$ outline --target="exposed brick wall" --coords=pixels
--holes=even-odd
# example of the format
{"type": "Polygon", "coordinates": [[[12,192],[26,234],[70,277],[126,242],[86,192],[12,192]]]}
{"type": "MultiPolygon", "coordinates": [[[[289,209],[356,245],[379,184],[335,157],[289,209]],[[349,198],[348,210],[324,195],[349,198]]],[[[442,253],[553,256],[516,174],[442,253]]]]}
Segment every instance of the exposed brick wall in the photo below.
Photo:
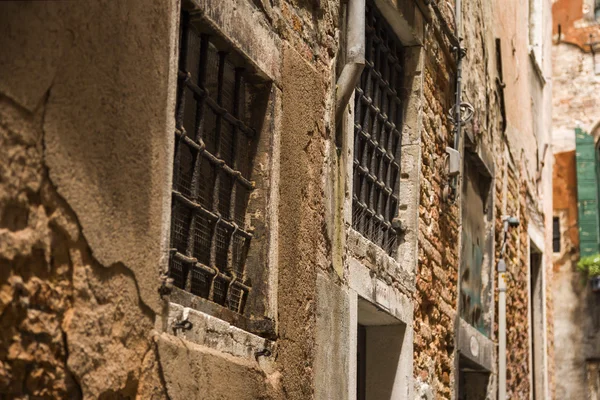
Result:
{"type": "Polygon", "coordinates": [[[521,179],[521,174],[509,167],[507,177],[507,199],[506,210],[508,215],[518,216],[520,220],[520,226],[509,230],[506,252],[507,272],[507,298],[506,302],[507,314],[507,331],[506,335],[507,343],[507,397],[512,398],[526,398],[529,394],[530,389],[529,374],[529,334],[528,289],[529,273],[528,275],[529,262],[527,249],[529,241],[527,230],[528,220],[526,202],[527,197],[526,188],[521,179]]]}
{"type": "MultiPolygon", "coordinates": [[[[597,112],[600,101],[600,75],[596,75],[594,69],[594,59],[591,54],[585,53],[578,47],[565,43],[553,45],[553,95],[552,100],[553,104],[552,125],[553,149],[555,153],[575,150],[575,128],[579,126],[583,130],[598,137],[599,131],[591,132],[600,125],[600,117],[597,112]]],[[[600,27],[595,26],[595,36],[600,37],[600,27]]],[[[596,54],[596,60],[600,57],[596,54]]]]}
{"type": "MultiPolygon", "coordinates": [[[[438,398],[451,398],[454,366],[454,321],[457,304],[458,248],[455,244],[458,236],[457,216],[459,208],[455,205],[451,206],[442,200],[442,190],[447,181],[440,172],[440,161],[443,157],[448,141],[450,128],[446,116],[450,103],[447,98],[453,91],[449,83],[448,64],[453,61],[445,59],[441,52],[437,53],[428,52],[426,56],[424,76],[424,98],[422,144],[422,160],[419,217],[419,260],[416,276],[415,312],[414,375],[420,383],[425,383],[432,387],[438,398]]],[[[427,46],[433,46],[437,39],[430,33],[427,46]]]]}
{"type": "MultiPolygon", "coordinates": [[[[436,31],[439,27],[435,19],[427,29],[423,116],[421,189],[420,193],[419,260],[416,278],[415,311],[415,349],[414,366],[417,392],[426,385],[433,393],[434,398],[454,398],[458,375],[456,369],[454,336],[457,302],[460,231],[459,208],[442,200],[442,190],[447,182],[442,164],[446,146],[452,146],[452,126],[446,116],[454,101],[454,59],[445,57],[448,45],[436,31]]],[[[488,18],[489,9],[482,3],[470,3],[463,14],[465,29],[465,45],[469,49],[463,65],[463,99],[475,106],[475,117],[463,129],[463,134],[470,134],[478,145],[486,148],[491,153],[494,172],[493,202],[494,206],[495,257],[491,266],[494,282],[494,309],[495,321],[492,339],[497,343],[497,311],[496,265],[502,241],[502,216],[509,214],[519,217],[521,224],[509,232],[506,259],[508,268],[507,309],[507,382],[509,397],[517,399],[530,397],[529,337],[528,258],[530,213],[532,208],[538,219],[543,219],[542,203],[536,178],[535,164],[525,158],[524,154],[536,154],[538,148],[514,149],[501,129],[500,99],[495,80],[495,45],[491,40],[492,36],[478,28],[494,29],[488,18]]],[[[548,357],[553,355],[552,302],[547,300],[548,357]]],[[[503,55],[504,69],[514,69],[517,65],[511,55],[503,55]]],[[[553,393],[553,362],[549,360],[549,394],[553,393]]],[[[547,263],[546,277],[547,291],[551,290],[551,270],[547,263]]],[[[493,386],[497,381],[495,369],[491,380],[493,386]]],[[[535,142],[529,137],[518,145],[535,142]]],[[[491,386],[492,395],[498,388],[491,386]]]]}

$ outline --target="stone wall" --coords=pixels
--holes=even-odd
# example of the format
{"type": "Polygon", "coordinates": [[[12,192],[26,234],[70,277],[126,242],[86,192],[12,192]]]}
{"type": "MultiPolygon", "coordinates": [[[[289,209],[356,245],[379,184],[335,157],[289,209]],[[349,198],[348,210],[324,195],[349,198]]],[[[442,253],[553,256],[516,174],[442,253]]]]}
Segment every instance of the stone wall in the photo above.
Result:
{"type": "MultiPolygon", "coordinates": [[[[411,383],[403,395],[420,399],[457,398],[458,368],[458,305],[462,216],[459,178],[454,200],[447,197],[451,183],[446,171],[446,149],[454,140],[448,112],[454,104],[456,64],[448,31],[455,32],[452,4],[440,2],[440,15],[423,2],[387,5],[408,24],[416,46],[407,50],[407,106],[403,140],[401,216],[408,225],[398,258],[389,257],[352,230],[347,217],[351,169],[347,151],[336,142],[334,114],[335,83],[339,70],[343,2],[332,0],[257,0],[236,6],[235,0],[194,0],[186,3],[206,8],[234,35],[255,26],[262,34],[231,39],[249,58],[265,57],[255,64],[273,81],[273,192],[268,208],[274,244],[269,255],[271,312],[278,329],[274,341],[253,335],[210,316],[168,301],[158,294],[167,262],[179,16],[178,0],[148,6],[131,2],[82,4],[54,2],[2,3],[0,73],[0,393],[9,397],[104,398],[208,398],[268,399],[353,398],[355,392],[356,316],[359,297],[374,302],[403,323],[404,341],[398,377],[411,383]],[[175,328],[182,318],[194,323],[189,331],[175,328]],[[273,52],[257,51],[271,42],[273,52]]],[[[492,177],[491,204],[495,236],[489,264],[494,270],[502,238],[502,215],[520,216],[521,226],[510,231],[507,261],[509,268],[508,381],[511,398],[528,398],[530,391],[528,303],[529,225],[543,230],[548,217],[550,155],[541,150],[548,141],[543,126],[530,121],[545,119],[549,86],[540,85],[524,43],[511,44],[503,38],[517,36],[526,28],[526,20],[513,27],[509,12],[525,12],[517,0],[507,5],[463,1],[464,99],[474,107],[474,118],[465,125],[461,146],[484,162],[492,177]],[[503,133],[495,38],[502,36],[508,130],[503,133]],[[527,105],[510,103],[517,97],[527,105]]],[[[487,392],[495,399],[497,372],[494,366],[487,392]]],[[[486,317],[496,322],[497,310],[493,299],[486,317]]],[[[497,364],[497,349],[490,345],[490,366],[497,364]]],[[[489,270],[488,284],[495,289],[496,273],[489,270]]],[[[488,339],[492,343],[498,338],[495,325],[488,339]]],[[[352,120],[344,134],[352,135],[352,120]]]]}
{"type": "MultiPolygon", "coordinates": [[[[424,116],[422,138],[422,153],[421,186],[419,202],[419,264],[416,272],[415,317],[415,359],[414,363],[417,393],[429,387],[436,398],[451,398],[454,366],[454,323],[457,307],[458,248],[456,245],[458,237],[458,207],[442,201],[442,191],[447,182],[440,172],[445,148],[449,142],[451,128],[446,116],[448,109],[454,104],[451,100],[452,88],[448,68],[454,62],[442,51],[427,53],[425,58],[424,85],[424,116]]],[[[447,43],[438,44],[431,28],[426,43],[426,47],[447,46],[447,43]]]]}
{"type": "Polygon", "coordinates": [[[0,393],[9,398],[187,398],[313,398],[313,375],[316,273],[318,266],[327,270],[322,187],[324,143],[328,135],[326,106],[331,92],[326,72],[333,54],[333,5],[326,13],[309,3],[283,3],[274,11],[266,1],[260,21],[268,30],[277,31],[288,43],[281,59],[263,65],[277,78],[275,91],[284,94],[273,122],[288,134],[281,136],[282,161],[281,209],[271,211],[280,216],[279,261],[278,299],[279,339],[275,344],[166,301],[158,295],[167,258],[177,54],[180,3],[174,1],[148,6],[132,4],[2,3],[2,47],[8,50],[0,56],[1,165],[0,234],[1,290],[0,393]],[[186,333],[171,327],[184,317],[195,327],[186,333]],[[297,221],[307,222],[299,238],[297,221]],[[297,98],[306,98],[305,107],[298,107],[297,98]],[[278,70],[282,64],[286,75],[282,80],[278,70]],[[268,347],[265,358],[254,356],[268,347]]]}
{"type": "MultiPolygon", "coordinates": [[[[463,99],[475,107],[474,117],[464,128],[466,147],[479,155],[487,153],[494,180],[493,200],[495,227],[495,256],[493,264],[492,285],[496,287],[495,262],[498,258],[502,237],[502,215],[519,216],[520,226],[509,232],[506,258],[508,267],[507,364],[508,394],[513,398],[529,398],[530,392],[529,275],[529,242],[528,227],[532,225],[543,232],[543,246],[548,250],[549,230],[543,230],[551,213],[551,199],[548,190],[551,180],[551,153],[541,151],[550,140],[543,119],[548,114],[549,84],[542,85],[529,57],[526,43],[505,40],[510,36],[527,29],[527,20],[519,19],[516,25],[508,23],[492,24],[494,20],[508,18],[513,14],[528,12],[517,2],[495,6],[477,2],[463,5],[464,46],[468,49],[463,64],[463,99]],[[505,88],[504,92],[508,129],[502,133],[501,96],[495,81],[498,76],[495,38],[501,38],[505,88]],[[516,98],[524,99],[524,93],[541,100],[525,105],[515,103],[516,98]],[[533,85],[523,85],[524,75],[533,85]],[[540,121],[534,130],[532,120],[540,121]]],[[[415,368],[416,392],[427,398],[452,398],[458,380],[455,336],[458,304],[460,231],[461,210],[443,199],[443,191],[448,181],[442,172],[445,148],[452,142],[452,125],[446,116],[454,101],[454,59],[446,55],[450,50],[449,45],[435,35],[436,21],[428,26],[426,47],[437,51],[427,52],[424,89],[424,110],[419,238],[419,258],[415,314],[415,368]]],[[[550,251],[545,249],[545,278],[548,288],[551,282],[550,251]]],[[[494,367],[488,391],[493,399],[496,395],[497,371],[494,367]]],[[[552,342],[544,340],[547,347],[545,370],[551,370],[552,342]]],[[[549,300],[545,314],[547,321],[552,319],[552,305],[549,300]]],[[[545,383],[552,397],[552,377],[545,383]]],[[[550,61],[546,58],[541,64],[545,72],[550,61]]],[[[497,324],[490,338],[497,340],[497,324]]],[[[497,322],[497,307],[493,307],[493,317],[497,322]]],[[[545,20],[544,28],[547,32],[550,26],[545,20]]],[[[552,331],[548,327],[548,337],[552,338],[552,331]]]]}
{"type": "Polygon", "coordinates": [[[169,58],[173,8],[167,3],[147,8],[130,4],[74,6],[63,3],[29,4],[3,3],[2,8],[2,48],[0,95],[2,158],[0,185],[2,217],[0,255],[2,265],[1,296],[1,392],[9,398],[80,398],[126,397],[163,398],[165,394],[152,333],[156,314],[161,308],[157,290],[164,227],[162,207],[168,187],[156,180],[165,178],[169,157],[163,133],[168,126],[164,117],[170,113],[169,58]],[[157,168],[156,173],[147,168],[151,161],[157,168]],[[137,15],[128,25],[127,14],[137,15]],[[157,35],[140,34],[149,29],[157,35]],[[139,65],[139,59],[153,62],[139,65]]]}

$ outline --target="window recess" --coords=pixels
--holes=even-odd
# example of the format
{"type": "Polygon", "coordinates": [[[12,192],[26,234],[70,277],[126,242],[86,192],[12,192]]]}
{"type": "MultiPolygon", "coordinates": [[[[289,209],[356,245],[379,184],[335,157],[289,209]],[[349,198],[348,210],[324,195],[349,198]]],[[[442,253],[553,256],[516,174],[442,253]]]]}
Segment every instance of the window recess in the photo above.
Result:
{"type": "Polygon", "coordinates": [[[175,286],[198,297],[227,308],[237,314],[243,314],[248,297],[252,292],[252,285],[248,277],[247,254],[253,235],[246,225],[246,215],[250,194],[255,189],[251,177],[253,156],[256,151],[257,133],[250,123],[249,114],[259,89],[248,79],[249,75],[241,58],[221,45],[219,37],[200,31],[190,23],[190,15],[182,10],[176,116],[175,149],[172,196],[171,245],[169,272],[175,286]]]}
{"type": "Polygon", "coordinates": [[[403,108],[402,96],[403,50],[400,42],[372,1],[367,1],[366,10],[366,37],[365,66],[355,93],[355,110],[354,141],[352,223],[353,228],[386,251],[390,255],[394,255],[397,247],[397,234],[392,223],[398,212],[399,194],[401,131],[403,108]]]}
{"type": "Polygon", "coordinates": [[[553,217],[553,252],[556,253],[560,253],[561,249],[561,238],[560,225],[560,221],[559,217],[553,217]]]}

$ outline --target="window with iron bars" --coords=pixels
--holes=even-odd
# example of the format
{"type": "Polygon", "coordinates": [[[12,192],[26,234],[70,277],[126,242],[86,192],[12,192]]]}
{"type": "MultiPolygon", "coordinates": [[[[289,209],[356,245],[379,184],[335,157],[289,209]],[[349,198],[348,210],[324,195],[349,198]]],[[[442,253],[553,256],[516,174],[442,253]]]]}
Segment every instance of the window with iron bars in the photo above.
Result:
{"type": "Polygon", "coordinates": [[[244,313],[245,304],[252,289],[246,272],[246,258],[252,235],[244,226],[250,193],[255,188],[250,178],[257,137],[247,118],[255,92],[247,77],[241,58],[219,46],[219,38],[197,30],[190,22],[190,15],[182,10],[176,115],[175,150],[173,180],[169,275],[173,280],[173,285],[194,295],[228,308],[236,313],[244,313]]]}
{"type": "Polygon", "coordinates": [[[400,156],[402,113],[402,103],[401,96],[403,53],[399,40],[372,1],[368,1],[366,8],[366,64],[355,92],[355,112],[354,139],[352,225],[356,230],[393,256],[397,246],[397,234],[391,223],[397,215],[399,200],[400,156]]]}

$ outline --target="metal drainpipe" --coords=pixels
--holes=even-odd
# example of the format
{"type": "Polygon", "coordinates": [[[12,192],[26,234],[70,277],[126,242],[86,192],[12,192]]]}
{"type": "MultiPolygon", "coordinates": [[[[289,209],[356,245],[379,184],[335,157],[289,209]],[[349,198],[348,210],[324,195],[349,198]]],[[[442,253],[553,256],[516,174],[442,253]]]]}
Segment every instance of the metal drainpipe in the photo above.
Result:
{"type": "Polygon", "coordinates": [[[346,49],[346,62],[336,83],[336,109],[335,111],[336,123],[340,123],[345,109],[357,84],[365,65],[365,14],[366,0],[348,0],[348,11],[346,35],[347,40],[346,49]]]}
{"type": "MultiPolygon", "coordinates": [[[[499,311],[498,322],[498,372],[499,376],[498,391],[499,400],[506,400],[506,264],[503,258],[504,249],[504,245],[503,245],[497,269],[498,269],[498,313],[499,311]]],[[[506,244],[506,227],[507,223],[505,221],[505,230],[504,232],[505,238],[504,240],[506,244]]]]}
{"type": "MultiPolygon", "coordinates": [[[[461,6],[461,0],[455,0],[455,16],[456,36],[457,42],[455,50],[456,52],[456,84],[454,118],[454,128],[455,132],[454,137],[454,144],[453,148],[460,154],[462,153],[459,148],[460,144],[461,130],[461,114],[462,92],[462,59],[466,53],[461,44],[462,17],[461,6]]],[[[455,200],[457,196],[456,192],[459,177],[458,175],[452,178],[451,186],[454,197],[455,200]]]]}
{"type": "Polygon", "coordinates": [[[499,377],[498,382],[498,400],[506,400],[506,289],[506,264],[504,259],[509,227],[516,227],[520,224],[518,218],[507,216],[503,216],[503,241],[497,266],[498,276],[498,344],[498,373],[499,377]]]}

